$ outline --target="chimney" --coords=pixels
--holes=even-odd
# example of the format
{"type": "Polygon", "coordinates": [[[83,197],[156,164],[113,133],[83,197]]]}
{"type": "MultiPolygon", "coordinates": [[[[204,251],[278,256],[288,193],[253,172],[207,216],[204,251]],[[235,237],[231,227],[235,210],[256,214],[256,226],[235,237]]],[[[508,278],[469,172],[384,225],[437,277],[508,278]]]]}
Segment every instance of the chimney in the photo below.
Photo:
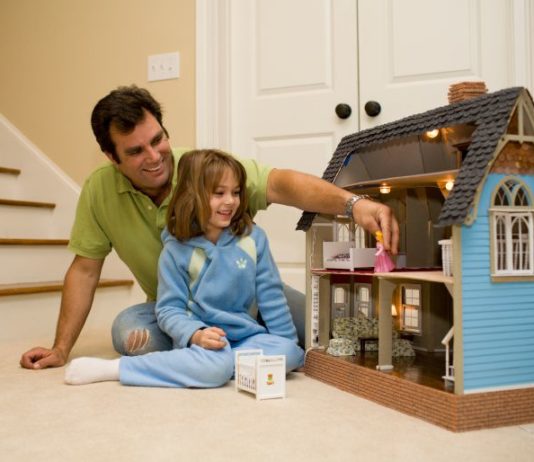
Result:
{"type": "Polygon", "coordinates": [[[467,81],[449,85],[448,96],[449,104],[469,99],[480,96],[487,93],[487,88],[485,82],[481,81],[478,82],[474,81],[467,81]]]}

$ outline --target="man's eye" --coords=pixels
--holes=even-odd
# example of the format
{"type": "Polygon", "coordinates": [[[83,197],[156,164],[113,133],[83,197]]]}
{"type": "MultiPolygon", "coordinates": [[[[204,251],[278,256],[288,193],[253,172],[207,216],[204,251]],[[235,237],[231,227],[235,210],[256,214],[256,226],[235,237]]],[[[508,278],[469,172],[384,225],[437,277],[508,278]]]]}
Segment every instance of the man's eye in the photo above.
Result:
{"type": "Polygon", "coordinates": [[[158,136],[157,138],[153,139],[152,144],[151,142],[152,146],[155,146],[161,143],[163,139],[163,136],[158,136]]]}

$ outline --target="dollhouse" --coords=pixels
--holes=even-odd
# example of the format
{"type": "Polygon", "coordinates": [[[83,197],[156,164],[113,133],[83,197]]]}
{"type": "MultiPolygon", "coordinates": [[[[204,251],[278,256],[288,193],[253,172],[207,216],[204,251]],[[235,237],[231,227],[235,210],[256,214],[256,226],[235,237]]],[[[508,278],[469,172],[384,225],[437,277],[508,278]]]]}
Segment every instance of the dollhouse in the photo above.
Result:
{"type": "Polygon", "coordinates": [[[530,94],[525,88],[512,88],[468,98],[457,97],[465,87],[468,95],[477,85],[458,84],[449,105],[347,136],[340,142],[322,178],[356,194],[368,194],[392,207],[401,228],[400,259],[394,272],[374,273],[368,260],[376,241],[344,218],[304,212],[296,228],[307,232],[307,346],[306,373],[320,380],[455,431],[534,421],[534,105],[530,94]],[[397,357],[410,356],[415,365],[424,356],[440,363],[442,387],[429,387],[406,379],[395,373],[397,357]],[[376,361],[374,369],[360,365],[357,356],[376,361]],[[396,347],[400,339],[405,347],[396,347]]]}

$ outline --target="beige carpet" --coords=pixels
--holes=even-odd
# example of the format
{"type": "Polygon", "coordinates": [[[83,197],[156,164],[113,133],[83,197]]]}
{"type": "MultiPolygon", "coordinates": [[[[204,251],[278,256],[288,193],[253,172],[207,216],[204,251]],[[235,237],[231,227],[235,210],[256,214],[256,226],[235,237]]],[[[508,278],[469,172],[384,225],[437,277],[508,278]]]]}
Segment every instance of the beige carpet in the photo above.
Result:
{"type": "MultiPolygon", "coordinates": [[[[456,434],[338,390],[298,373],[290,374],[287,385],[287,398],[258,402],[248,394],[235,392],[232,383],[220,389],[207,390],[152,389],[121,386],[117,383],[103,383],[76,387],[63,384],[63,368],[40,371],[26,371],[17,366],[20,353],[40,341],[0,345],[0,461],[151,461],[346,461],[459,461],[510,462],[534,460],[534,425],[528,425],[456,434]]],[[[114,357],[107,332],[93,332],[82,335],[74,354],[114,357]]]]}

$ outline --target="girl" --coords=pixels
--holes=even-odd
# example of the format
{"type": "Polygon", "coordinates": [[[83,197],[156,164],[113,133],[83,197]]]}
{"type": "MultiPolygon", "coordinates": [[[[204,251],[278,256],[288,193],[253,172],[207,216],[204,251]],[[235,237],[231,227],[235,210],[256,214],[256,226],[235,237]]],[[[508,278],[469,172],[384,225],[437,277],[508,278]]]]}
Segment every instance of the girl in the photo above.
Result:
{"type": "Polygon", "coordinates": [[[90,358],[75,358],[66,369],[65,381],[70,384],[82,384],[115,379],[126,385],[177,387],[218,387],[228,382],[234,374],[234,349],[262,349],[265,355],[285,354],[287,371],[293,370],[303,365],[304,352],[297,344],[297,335],[282,288],[280,277],[271,255],[265,233],[253,224],[247,212],[246,173],[241,164],[231,156],[216,150],[199,150],[183,154],[177,166],[177,186],[169,204],[166,229],[162,233],[164,247],[159,260],[159,279],[156,315],[160,328],[172,338],[175,349],[139,356],[123,357],[113,360],[90,358]],[[258,324],[252,311],[256,306],[266,326],[258,324]]]}

